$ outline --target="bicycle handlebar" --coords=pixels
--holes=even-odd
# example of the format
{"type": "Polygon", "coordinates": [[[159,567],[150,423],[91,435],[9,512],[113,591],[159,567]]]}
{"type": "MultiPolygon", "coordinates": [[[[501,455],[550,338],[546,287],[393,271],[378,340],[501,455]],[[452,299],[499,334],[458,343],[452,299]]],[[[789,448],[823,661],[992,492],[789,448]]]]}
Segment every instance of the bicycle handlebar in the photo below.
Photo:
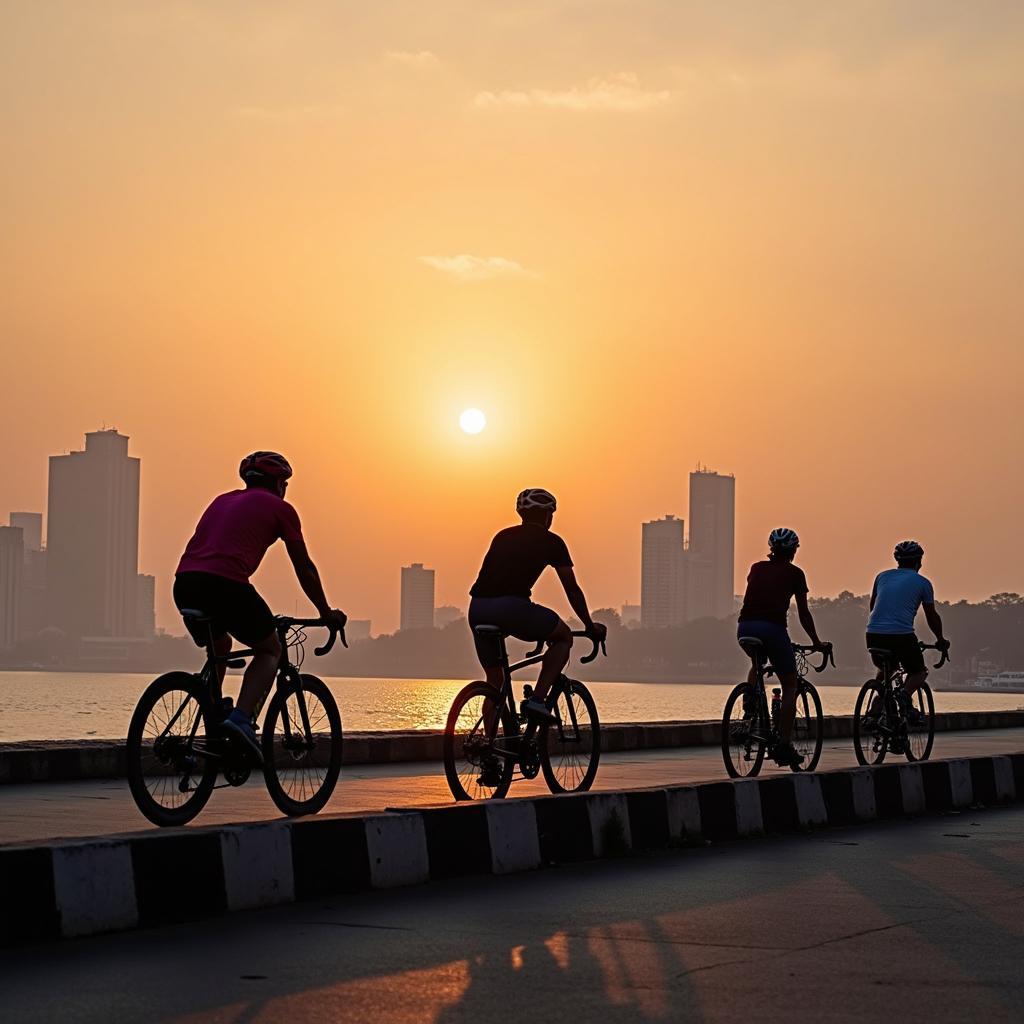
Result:
{"type": "MultiPolygon", "coordinates": [[[[591,640],[593,646],[590,653],[581,657],[579,661],[583,664],[591,663],[596,658],[599,651],[605,656],[607,656],[606,644],[604,640],[598,641],[586,631],[576,631],[572,632],[572,637],[585,637],[591,640]]],[[[538,657],[542,654],[547,641],[543,640],[537,642],[535,648],[528,652],[525,656],[526,660],[538,657]]]]}
{"type": "Polygon", "coordinates": [[[326,628],[329,632],[328,639],[324,645],[313,649],[316,656],[326,655],[333,647],[336,640],[340,637],[343,646],[347,648],[348,644],[345,634],[344,624],[339,624],[337,620],[320,618],[302,619],[285,616],[277,616],[277,622],[284,628],[296,627],[301,628],[326,628]]]}
{"type": "Polygon", "coordinates": [[[949,661],[949,646],[942,647],[938,644],[927,644],[919,641],[919,646],[922,651],[929,650],[936,650],[941,652],[940,660],[931,667],[937,670],[949,661]]]}
{"type": "Polygon", "coordinates": [[[822,672],[830,663],[833,668],[835,667],[833,644],[826,643],[819,646],[792,644],[794,651],[805,655],[820,652],[822,656],[820,664],[812,664],[812,668],[817,672],[822,672]]]}

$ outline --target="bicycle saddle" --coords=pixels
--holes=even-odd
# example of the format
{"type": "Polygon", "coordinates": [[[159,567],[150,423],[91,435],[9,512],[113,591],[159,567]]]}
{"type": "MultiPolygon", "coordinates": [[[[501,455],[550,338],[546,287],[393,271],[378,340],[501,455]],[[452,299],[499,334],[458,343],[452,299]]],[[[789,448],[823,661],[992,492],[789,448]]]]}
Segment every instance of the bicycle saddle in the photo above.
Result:
{"type": "Polygon", "coordinates": [[[868,648],[868,652],[871,656],[886,660],[892,660],[892,652],[887,649],[875,648],[868,648]]]}
{"type": "Polygon", "coordinates": [[[738,640],[739,645],[749,654],[759,654],[763,649],[763,643],[759,639],[752,637],[740,637],[738,640]]]}
{"type": "Polygon", "coordinates": [[[209,619],[209,615],[205,611],[189,608],[184,608],[179,610],[183,617],[199,621],[203,621],[209,619]]]}
{"type": "Polygon", "coordinates": [[[485,624],[474,626],[474,630],[478,635],[495,636],[504,636],[505,634],[501,628],[493,625],[485,624]]]}

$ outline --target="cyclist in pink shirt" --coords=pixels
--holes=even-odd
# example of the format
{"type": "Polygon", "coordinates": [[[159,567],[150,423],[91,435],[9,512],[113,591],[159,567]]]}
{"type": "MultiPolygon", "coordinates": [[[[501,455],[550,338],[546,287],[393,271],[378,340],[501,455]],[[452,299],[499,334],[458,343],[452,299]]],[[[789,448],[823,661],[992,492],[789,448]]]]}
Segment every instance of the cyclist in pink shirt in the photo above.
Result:
{"type": "MultiPolygon", "coordinates": [[[[233,636],[255,652],[246,669],[236,706],[223,724],[224,729],[243,742],[259,764],[263,756],[253,728],[254,710],[273,682],[282,651],[271,610],[249,581],[272,543],[283,539],[302,589],[321,617],[345,626],[346,614],[328,604],[317,568],[308,554],[296,509],[284,499],[292,469],[286,459],[276,452],[258,451],[243,459],[238,470],[247,487],[220,495],[205,510],[177,566],[173,595],[177,608],[201,610],[210,620],[217,655],[230,653],[233,636]]],[[[199,646],[207,643],[206,627],[186,618],[184,623],[199,646]]]]}

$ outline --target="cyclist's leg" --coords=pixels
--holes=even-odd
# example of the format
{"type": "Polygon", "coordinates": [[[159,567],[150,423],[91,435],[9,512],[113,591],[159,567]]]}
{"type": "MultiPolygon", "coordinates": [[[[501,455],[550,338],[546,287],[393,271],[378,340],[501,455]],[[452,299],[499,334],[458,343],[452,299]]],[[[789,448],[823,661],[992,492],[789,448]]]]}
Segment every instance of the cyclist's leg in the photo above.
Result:
{"type": "MultiPolygon", "coordinates": [[[[468,613],[468,622],[473,634],[474,644],[478,660],[484,672],[487,682],[499,695],[504,685],[505,678],[499,639],[493,636],[479,636],[474,629],[478,625],[493,625],[507,631],[500,612],[500,605],[486,599],[472,598],[468,613]]],[[[495,730],[500,712],[500,702],[496,699],[487,699],[484,704],[485,728],[489,735],[495,730]]]]}
{"type": "Polygon", "coordinates": [[[795,718],[796,706],[796,694],[799,675],[795,672],[777,672],[778,677],[782,691],[782,697],[778,725],[779,739],[785,743],[791,740],[795,718]]]}
{"type": "Polygon", "coordinates": [[[923,655],[916,634],[898,637],[898,647],[896,653],[905,672],[903,687],[904,691],[909,695],[913,694],[921,684],[925,682],[928,674],[923,655]]]}
{"type": "Polygon", "coordinates": [[[570,627],[559,618],[557,624],[546,637],[547,645],[541,665],[541,669],[535,687],[534,696],[537,701],[543,702],[549,689],[557,680],[562,673],[570,658],[573,639],[570,627]]]}
{"type": "MultiPolygon", "coordinates": [[[[176,577],[173,588],[173,597],[178,611],[187,608],[202,610],[210,617],[208,622],[198,623],[190,617],[183,616],[184,625],[198,647],[206,648],[212,633],[214,653],[223,658],[232,650],[232,641],[219,615],[220,608],[223,603],[220,591],[220,579],[204,574],[191,573],[176,577]]],[[[221,661],[216,667],[219,690],[222,686],[227,665],[221,661]]]]}
{"type": "Polygon", "coordinates": [[[223,620],[229,633],[255,652],[246,668],[236,708],[250,717],[272,684],[280,662],[281,646],[272,613],[263,599],[250,584],[236,584],[231,590],[229,607],[222,611],[223,620]]]}

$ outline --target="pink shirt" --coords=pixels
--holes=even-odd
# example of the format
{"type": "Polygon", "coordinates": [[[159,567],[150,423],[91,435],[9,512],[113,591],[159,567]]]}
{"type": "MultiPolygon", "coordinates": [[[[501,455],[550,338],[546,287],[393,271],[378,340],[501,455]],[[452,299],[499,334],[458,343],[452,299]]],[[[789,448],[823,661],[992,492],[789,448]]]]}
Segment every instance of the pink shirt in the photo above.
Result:
{"type": "Polygon", "coordinates": [[[294,506],[263,487],[227,492],[214,499],[203,514],[177,568],[176,572],[203,572],[246,583],[258,567],[269,547],[279,538],[287,542],[302,538],[299,518],[294,506]]]}

